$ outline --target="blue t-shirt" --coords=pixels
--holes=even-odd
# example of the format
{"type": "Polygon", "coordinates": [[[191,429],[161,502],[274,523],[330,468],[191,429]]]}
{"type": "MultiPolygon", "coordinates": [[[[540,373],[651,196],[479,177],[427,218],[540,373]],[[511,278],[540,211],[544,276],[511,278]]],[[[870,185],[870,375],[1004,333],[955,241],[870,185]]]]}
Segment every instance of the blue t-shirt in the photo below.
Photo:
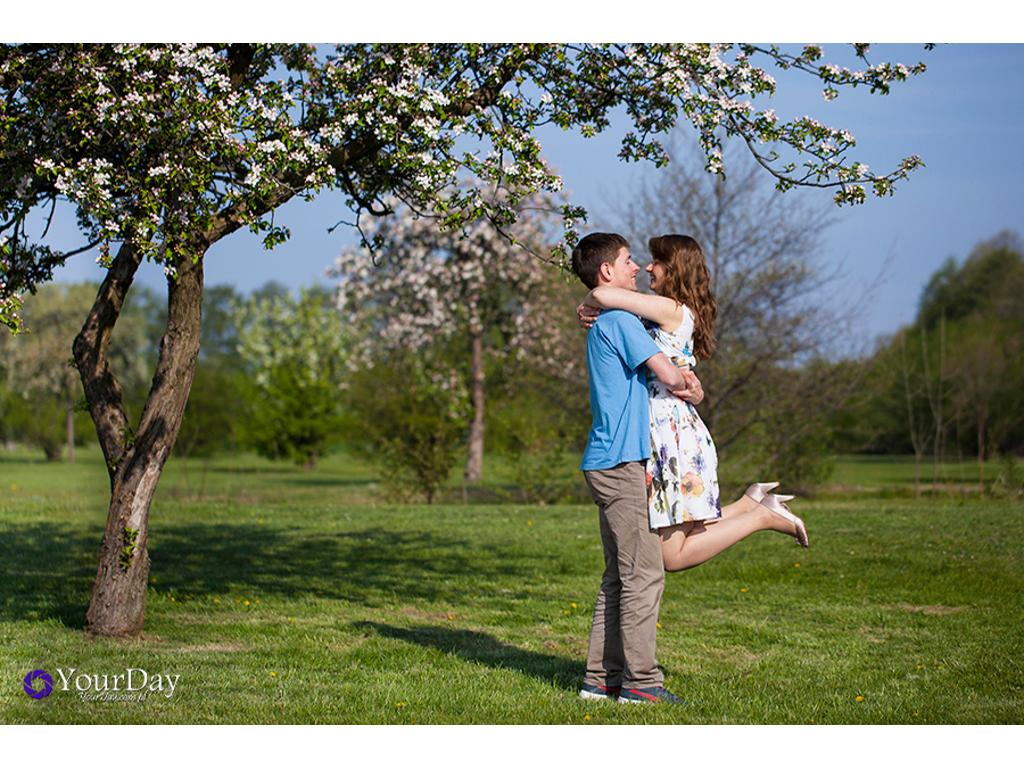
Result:
{"type": "Polygon", "coordinates": [[[610,310],[601,313],[587,334],[587,360],[589,377],[592,426],[583,456],[581,470],[609,469],[624,462],[646,460],[650,455],[650,433],[648,395],[644,362],[660,351],[636,316],[623,310],[610,310]]]}

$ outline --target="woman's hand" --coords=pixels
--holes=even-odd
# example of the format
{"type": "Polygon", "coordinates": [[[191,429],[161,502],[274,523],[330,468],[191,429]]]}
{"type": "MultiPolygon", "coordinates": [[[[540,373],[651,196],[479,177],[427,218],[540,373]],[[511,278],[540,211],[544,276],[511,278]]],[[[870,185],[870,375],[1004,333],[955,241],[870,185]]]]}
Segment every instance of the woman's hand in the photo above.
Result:
{"type": "Polygon", "coordinates": [[[580,327],[584,329],[588,329],[592,327],[597,318],[600,314],[602,310],[584,303],[580,303],[577,308],[577,317],[580,327]]]}

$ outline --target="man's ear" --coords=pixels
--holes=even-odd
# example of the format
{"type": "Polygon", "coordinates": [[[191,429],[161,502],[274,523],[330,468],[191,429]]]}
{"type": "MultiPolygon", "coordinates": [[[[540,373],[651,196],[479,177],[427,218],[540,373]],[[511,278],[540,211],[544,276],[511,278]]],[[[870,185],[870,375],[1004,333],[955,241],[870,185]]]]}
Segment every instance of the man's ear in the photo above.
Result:
{"type": "Polygon", "coordinates": [[[603,277],[605,282],[610,282],[613,276],[613,265],[608,262],[600,262],[598,275],[599,279],[603,277]]]}

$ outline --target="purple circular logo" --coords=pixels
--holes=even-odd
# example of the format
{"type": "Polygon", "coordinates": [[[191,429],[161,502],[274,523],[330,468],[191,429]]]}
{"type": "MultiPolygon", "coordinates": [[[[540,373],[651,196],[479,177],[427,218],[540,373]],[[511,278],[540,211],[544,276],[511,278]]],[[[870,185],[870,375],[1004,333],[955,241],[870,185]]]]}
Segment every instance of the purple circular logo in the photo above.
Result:
{"type": "Polygon", "coordinates": [[[47,697],[51,693],[53,686],[53,682],[52,677],[44,670],[38,669],[28,673],[25,677],[23,686],[25,693],[34,699],[39,699],[47,697]],[[43,689],[36,689],[34,683],[38,678],[43,684],[43,689]]]}

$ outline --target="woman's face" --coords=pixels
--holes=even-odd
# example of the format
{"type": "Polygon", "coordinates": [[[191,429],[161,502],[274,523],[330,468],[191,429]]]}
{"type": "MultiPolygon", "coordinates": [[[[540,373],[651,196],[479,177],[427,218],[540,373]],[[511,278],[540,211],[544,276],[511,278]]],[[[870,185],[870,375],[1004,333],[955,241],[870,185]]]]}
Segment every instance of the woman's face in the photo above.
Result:
{"type": "Polygon", "coordinates": [[[652,260],[645,268],[649,276],[650,286],[655,293],[661,293],[661,283],[663,282],[666,272],[665,265],[656,260],[652,260]]]}

